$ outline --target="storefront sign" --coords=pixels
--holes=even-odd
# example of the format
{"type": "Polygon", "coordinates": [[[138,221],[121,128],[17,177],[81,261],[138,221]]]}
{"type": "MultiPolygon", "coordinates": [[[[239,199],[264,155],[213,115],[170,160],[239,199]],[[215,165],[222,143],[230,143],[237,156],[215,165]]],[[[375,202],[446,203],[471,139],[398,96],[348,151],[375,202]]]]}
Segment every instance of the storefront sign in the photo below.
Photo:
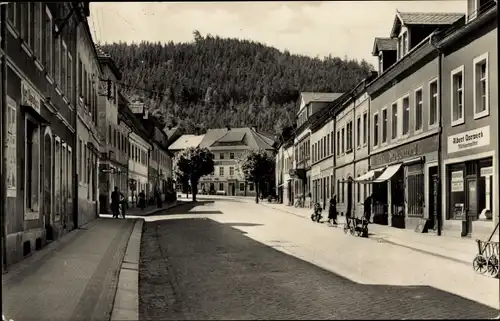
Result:
{"type": "Polygon", "coordinates": [[[432,136],[422,140],[414,142],[404,145],[396,147],[393,149],[371,156],[370,163],[372,167],[377,167],[383,165],[392,163],[419,156],[432,152],[436,152],[438,143],[437,136],[432,136]]]}
{"type": "Polygon", "coordinates": [[[41,112],[41,96],[36,93],[35,89],[34,89],[28,84],[24,81],[22,81],[21,84],[21,105],[26,106],[30,106],[40,114],[41,112]]]}
{"type": "Polygon", "coordinates": [[[471,149],[490,145],[490,126],[486,126],[484,127],[468,131],[451,136],[448,137],[448,154],[454,153],[471,149]]]}
{"type": "Polygon", "coordinates": [[[480,172],[480,176],[485,177],[494,175],[493,174],[493,167],[483,167],[485,168],[481,168],[480,172]]]}
{"type": "Polygon", "coordinates": [[[456,171],[451,173],[451,192],[463,192],[464,190],[464,184],[463,175],[463,171],[456,171]]]}

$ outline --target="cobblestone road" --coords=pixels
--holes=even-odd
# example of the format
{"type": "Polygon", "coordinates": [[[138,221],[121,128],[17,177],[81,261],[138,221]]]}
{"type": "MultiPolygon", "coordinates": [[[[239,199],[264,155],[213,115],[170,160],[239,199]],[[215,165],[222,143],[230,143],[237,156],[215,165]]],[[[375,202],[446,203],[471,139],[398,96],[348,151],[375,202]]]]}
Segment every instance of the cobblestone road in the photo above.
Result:
{"type": "Polygon", "coordinates": [[[398,286],[358,284],[309,263],[276,250],[245,236],[241,230],[232,227],[234,223],[223,224],[206,218],[190,218],[146,222],[142,239],[139,287],[141,320],[218,319],[374,319],[488,318],[499,314],[494,309],[449,293],[427,286],[398,286]]]}

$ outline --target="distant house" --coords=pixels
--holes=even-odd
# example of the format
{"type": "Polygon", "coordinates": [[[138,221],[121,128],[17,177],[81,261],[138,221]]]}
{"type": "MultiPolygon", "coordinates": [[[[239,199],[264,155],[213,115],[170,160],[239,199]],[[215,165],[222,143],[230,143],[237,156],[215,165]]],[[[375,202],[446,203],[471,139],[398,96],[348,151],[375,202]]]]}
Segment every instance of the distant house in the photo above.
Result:
{"type": "MultiPolygon", "coordinates": [[[[274,154],[275,150],[273,146],[276,142],[267,134],[257,132],[255,128],[226,128],[218,129],[209,129],[198,146],[203,148],[207,148],[213,152],[215,156],[215,168],[213,174],[202,178],[199,188],[199,191],[218,192],[233,196],[254,196],[256,191],[253,182],[248,182],[238,173],[236,161],[240,155],[249,150],[265,150],[274,154]]],[[[268,186],[264,186],[263,193],[269,190],[268,186]]]]}

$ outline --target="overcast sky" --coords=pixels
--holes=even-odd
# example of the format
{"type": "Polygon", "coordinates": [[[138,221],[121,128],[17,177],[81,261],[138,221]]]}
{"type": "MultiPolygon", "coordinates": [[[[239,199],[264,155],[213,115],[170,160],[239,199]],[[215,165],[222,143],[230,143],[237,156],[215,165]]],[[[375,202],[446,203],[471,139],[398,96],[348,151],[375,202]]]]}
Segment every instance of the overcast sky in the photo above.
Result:
{"type": "Polygon", "coordinates": [[[193,30],[199,30],[202,35],[209,34],[258,41],[282,50],[287,49],[292,53],[323,57],[328,55],[361,59],[374,63],[374,59],[371,55],[374,37],[385,37],[389,35],[394,19],[396,11],[427,12],[466,12],[466,0],[454,1],[413,1],[341,1],[273,2],[269,1],[253,2],[91,2],[91,16],[89,22],[95,41],[103,43],[116,41],[139,42],[143,40],[167,42],[188,42],[193,40],[193,30]]]}

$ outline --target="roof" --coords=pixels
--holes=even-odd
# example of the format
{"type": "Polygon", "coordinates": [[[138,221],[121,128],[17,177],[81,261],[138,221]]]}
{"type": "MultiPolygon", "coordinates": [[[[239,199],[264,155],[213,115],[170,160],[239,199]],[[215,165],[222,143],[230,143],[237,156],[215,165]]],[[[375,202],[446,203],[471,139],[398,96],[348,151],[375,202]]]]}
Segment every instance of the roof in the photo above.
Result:
{"type": "Polygon", "coordinates": [[[199,146],[214,149],[245,149],[256,150],[260,149],[269,150],[274,150],[273,145],[275,141],[264,135],[250,128],[247,127],[243,128],[234,128],[208,129],[199,146]]]}
{"type": "Polygon", "coordinates": [[[376,37],[374,43],[372,54],[372,55],[377,56],[379,51],[397,50],[397,39],[376,37]]]}
{"type": "Polygon", "coordinates": [[[198,147],[203,139],[205,135],[183,135],[180,137],[167,148],[170,150],[183,150],[192,147],[198,147]]]}
{"type": "Polygon", "coordinates": [[[106,52],[99,46],[96,46],[96,51],[99,62],[108,64],[110,68],[115,75],[118,80],[121,80],[122,76],[122,75],[119,69],[110,55],[106,52]]]}
{"type": "Polygon", "coordinates": [[[459,20],[466,15],[462,13],[434,12],[398,12],[397,11],[390,37],[397,37],[397,34],[401,25],[451,25],[459,20]]]}
{"type": "Polygon", "coordinates": [[[301,92],[301,96],[303,103],[304,101],[304,106],[307,105],[312,102],[331,102],[335,100],[343,94],[341,93],[325,93],[305,92],[301,92]]]}
{"type": "Polygon", "coordinates": [[[165,127],[163,131],[167,134],[168,137],[170,137],[180,128],[176,127],[173,127],[169,129],[167,128],[169,127],[165,127]]]}

